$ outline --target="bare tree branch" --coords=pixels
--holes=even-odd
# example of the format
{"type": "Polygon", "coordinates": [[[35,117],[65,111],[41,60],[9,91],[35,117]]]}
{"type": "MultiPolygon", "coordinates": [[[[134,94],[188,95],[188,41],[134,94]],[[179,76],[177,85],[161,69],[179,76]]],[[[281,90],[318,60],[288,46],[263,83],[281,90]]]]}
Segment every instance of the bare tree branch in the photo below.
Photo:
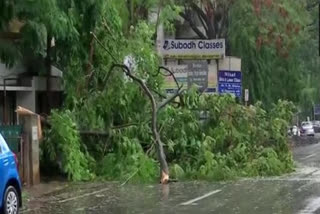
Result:
{"type": "Polygon", "coordinates": [[[152,144],[148,150],[146,152],[147,155],[150,155],[151,152],[154,147],[154,144],[152,144]]]}
{"type": "MultiPolygon", "coordinates": [[[[167,77],[170,76],[172,76],[174,80],[177,87],[178,88],[180,88],[180,90],[183,86],[184,85],[180,86],[173,72],[169,69],[163,66],[159,66],[158,69],[157,73],[154,75],[152,76],[154,77],[158,76],[160,74],[167,77]],[[161,70],[164,70],[170,74],[165,74],[161,73],[161,70]]],[[[156,93],[162,98],[167,98],[167,97],[163,95],[158,92],[154,91],[156,93]]]]}
{"type": "Polygon", "coordinates": [[[115,63],[116,61],[117,63],[117,60],[113,55],[102,43],[97,37],[95,34],[96,33],[90,32],[93,36],[94,38],[103,49],[111,56],[115,63]]]}
{"type": "Polygon", "coordinates": [[[168,97],[164,95],[154,89],[151,88],[152,91],[156,94],[163,99],[166,99],[168,97]]]}
{"type": "Polygon", "coordinates": [[[91,63],[93,63],[94,51],[95,50],[94,43],[95,40],[93,36],[92,37],[89,44],[89,57],[86,67],[86,72],[89,78],[86,79],[86,85],[88,90],[89,88],[90,83],[92,80],[94,68],[93,64],[91,63]]]}
{"type": "MultiPolygon", "coordinates": [[[[107,73],[107,74],[103,80],[104,83],[106,83],[107,83],[110,78],[114,68],[116,67],[113,65],[112,65],[107,73]]],[[[94,34],[93,35],[95,39],[98,43],[103,49],[107,50],[107,49],[97,38],[94,34]]],[[[155,93],[160,97],[163,98],[167,98],[166,96],[162,94],[151,88],[151,90],[155,93]]],[[[115,61],[115,57],[110,53],[112,52],[108,52],[108,53],[115,61]]],[[[104,88],[102,89],[105,90],[107,85],[107,84],[105,84],[104,88]]]]}
{"type": "Polygon", "coordinates": [[[201,14],[197,13],[198,17],[201,22],[201,23],[205,30],[207,35],[209,35],[209,33],[207,25],[206,25],[204,20],[203,19],[200,15],[201,14]]]}
{"type": "Polygon", "coordinates": [[[160,15],[163,4],[163,0],[160,0],[158,5],[157,16],[155,28],[155,40],[157,39],[158,29],[160,22],[160,15]]]}
{"type": "Polygon", "coordinates": [[[107,74],[103,80],[104,84],[105,84],[103,88],[103,90],[105,90],[107,85],[109,85],[107,83],[110,78],[112,73],[112,69],[108,69],[110,70],[107,72],[107,74]]]}
{"type": "Polygon", "coordinates": [[[108,32],[111,38],[115,41],[117,41],[117,39],[114,34],[111,30],[107,23],[106,19],[104,17],[103,20],[102,24],[104,27],[108,32]]]}
{"type": "MultiPolygon", "coordinates": [[[[158,110],[161,108],[157,108],[157,104],[155,98],[152,93],[150,89],[146,84],[146,82],[142,79],[133,75],[127,65],[114,63],[111,67],[109,72],[111,73],[115,68],[120,68],[123,72],[140,86],[143,90],[149,99],[150,99],[152,111],[152,117],[151,124],[153,139],[154,139],[157,153],[159,162],[160,162],[160,172],[161,182],[162,184],[166,184],[170,182],[169,177],[169,169],[165,154],[163,145],[157,126],[157,116],[158,110]]],[[[94,37],[97,41],[100,46],[113,58],[114,62],[118,62],[117,61],[113,55],[109,51],[99,40],[94,33],[92,33],[94,37]]],[[[179,96],[180,90],[183,87],[180,87],[177,92],[176,95],[172,96],[161,105],[159,106],[161,107],[166,105],[175,98],[174,96],[179,96]]],[[[168,69],[167,70],[170,74],[174,76],[172,72],[168,69]]]]}
{"type": "Polygon", "coordinates": [[[215,29],[213,29],[213,27],[211,23],[212,23],[208,16],[204,12],[196,3],[192,2],[191,5],[192,9],[198,14],[199,18],[202,23],[203,27],[205,28],[207,33],[207,37],[206,38],[210,37],[210,36],[214,35],[215,31],[215,29]],[[202,22],[204,21],[205,23],[202,22]]]}
{"type": "Polygon", "coordinates": [[[230,1],[222,3],[222,2],[213,5],[212,1],[205,1],[206,6],[205,9],[199,4],[194,1],[189,1],[183,5],[185,9],[183,13],[182,11],[179,15],[187,21],[194,32],[202,39],[214,39],[224,37],[226,33],[225,29],[227,28],[226,26],[228,19],[228,11],[233,2],[234,1],[230,1]],[[205,31],[206,36],[196,24],[194,18],[198,18],[205,31]],[[197,16],[195,17],[191,14],[196,14],[197,16]]]}
{"type": "Polygon", "coordinates": [[[184,85],[180,86],[173,72],[169,69],[163,66],[159,66],[158,71],[159,74],[161,70],[164,70],[170,74],[168,75],[164,75],[167,76],[172,76],[174,80],[177,87],[178,88],[182,88],[183,86],[184,85]]]}
{"type": "Polygon", "coordinates": [[[90,135],[105,136],[109,136],[109,133],[104,131],[94,131],[88,130],[90,131],[86,130],[81,130],[78,132],[82,135],[90,135]]]}
{"type": "Polygon", "coordinates": [[[180,89],[182,88],[179,88],[176,93],[175,93],[170,97],[166,100],[164,101],[160,104],[159,105],[157,108],[157,111],[159,111],[174,100],[176,97],[180,96],[183,91],[183,90],[180,89]]]}
{"type": "Polygon", "coordinates": [[[138,126],[141,124],[137,123],[127,123],[129,124],[125,124],[111,127],[111,129],[122,129],[127,128],[133,126],[138,126]]]}
{"type": "Polygon", "coordinates": [[[181,12],[180,15],[182,17],[187,21],[188,21],[190,26],[193,30],[200,38],[201,39],[205,39],[207,38],[195,24],[190,16],[190,14],[185,13],[181,12]]]}
{"type": "Polygon", "coordinates": [[[138,83],[140,87],[144,90],[145,94],[149,97],[151,103],[152,111],[152,122],[151,124],[153,136],[155,143],[159,161],[160,163],[160,171],[161,183],[166,185],[169,181],[169,168],[166,160],[166,156],[164,151],[163,144],[161,140],[160,135],[157,128],[157,106],[156,101],[150,90],[147,86],[145,82],[141,79],[135,76],[131,73],[129,68],[125,65],[121,64],[115,64],[111,67],[115,68],[117,67],[122,69],[125,73],[127,75],[133,80],[138,83]]]}
{"type": "Polygon", "coordinates": [[[111,70],[112,70],[117,67],[122,69],[125,73],[128,76],[133,80],[137,82],[146,93],[147,95],[151,100],[151,97],[154,101],[155,102],[154,98],[151,92],[144,81],[141,79],[135,76],[131,73],[129,68],[125,65],[121,64],[113,64],[111,68],[111,70]]]}
{"type": "Polygon", "coordinates": [[[205,21],[206,25],[210,25],[210,22],[207,16],[204,12],[196,3],[192,2],[191,5],[192,9],[196,12],[197,12],[198,15],[205,21]]]}
{"type": "Polygon", "coordinates": [[[180,94],[184,91],[180,90],[183,88],[183,84],[181,85],[180,86],[173,72],[169,69],[163,66],[159,66],[158,71],[158,73],[162,73],[159,71],[164,70],[170,74],[168,75],[164,75],[167,76],[172,76],[176,84],[177,88],[176,94],[175,92],[171,97],[170,97],[164,101],[160,104],[159,105],[157,108],[157,112],[159,111],[174,100],[176,97],[180,96],[180,94]]]}

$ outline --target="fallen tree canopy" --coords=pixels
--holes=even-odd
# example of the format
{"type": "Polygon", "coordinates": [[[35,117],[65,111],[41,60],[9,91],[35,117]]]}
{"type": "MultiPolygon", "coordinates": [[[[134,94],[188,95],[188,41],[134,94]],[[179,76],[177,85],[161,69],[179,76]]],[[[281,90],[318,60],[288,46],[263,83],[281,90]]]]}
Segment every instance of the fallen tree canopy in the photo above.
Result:
{"type": "Polygon", "coordinates": [[[229,179],[241,176],[254,176],[277,175],[293,170],[293,163],[287,140],[287,126],[294,109],[292,103],[285,101],[280,101],[266,111],[259,102],[254,106],[246,107],[237,103],[233,97],[199,94],[197,90],[181,91],[170,97],[163,91],[164,72],[170,72],[161,66],[161,61],[154,47],[157,26],[162,20],[158,17],[154,24],[146,20],[137,20],[131,26],[124,25],[120,13],[118,1],[111,1],[109,5],[102,1],[101,16],[89,27],[77,26],[77,30],[81,32],[73,43],[57,43],[57,47],[62,44],[64,52],[58,52],[60,63],[65,65],[64,73],[66,98],[63,110],[53,112],[49,119],[51,127],[45,135],[46,141],[43,145],[43,161],[55,165],[72,180],[88,180],[97,177],[109,180],[137,181],[148,182],[159,179],[159,171],[161,183],[166,183],[172,179],[207,179],[214,180],[229,179]],[[85,130],[89,133],[104,133],[103,136],[95,134],[81,134],[80,130],[85,130]],[[77,41],[87,41],[82,44],[77,41]]]}
{"type": "MultiPolygon", "coordinates": [[[[289,172],[293,170],[293,161],[287,138],[288,121],[292,118],[294,108],[291,102],[279,101],[271,111],[267,112],[261,108],[260,104],[248,107],[237,104],[232,96],[200,95],[195,91],[191,91],[183,95],[184,106],[178,108],[171,105],[165,107],[159,115],[158,125],[169,167],[171,177],[175,179],[198,179],[223,180],[246,176],[271,176],[289,172]]],[[[91,136],[81,138],[78,131],[81,124],[78,118],[81,111],[77,112],[62,111],[54,112],[50,118],[52,128],[46,135],[46,141],[43,148],[49,155],[49,161],[60,163],[63,171],[73,180],[93,179],[97,176],[109,180],[125,180],[145,182],[155,181],[159,176],[159,165],[154,143],[152,139],[152,131],[147,118],[146,123],[140,122],[138,126],[131,126],[120,130],[106,129],[109,135],[102,138],[91,136]]],[[[146,118],[145,112],[135,112],[141,114],[146,118]]]]}

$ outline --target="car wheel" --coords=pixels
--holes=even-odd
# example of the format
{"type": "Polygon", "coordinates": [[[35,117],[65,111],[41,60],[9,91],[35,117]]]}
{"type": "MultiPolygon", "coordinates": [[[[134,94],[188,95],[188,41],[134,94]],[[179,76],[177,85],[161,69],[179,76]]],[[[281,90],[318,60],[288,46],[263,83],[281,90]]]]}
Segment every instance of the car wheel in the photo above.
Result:
{"type": "Polygon", "coordinates": [[[4,214],[18,214],[19,212],[19,197],[17,191],[13,186],[9,186],[6,190],[4,200],[3,206],[4,210],[4,214]]]}

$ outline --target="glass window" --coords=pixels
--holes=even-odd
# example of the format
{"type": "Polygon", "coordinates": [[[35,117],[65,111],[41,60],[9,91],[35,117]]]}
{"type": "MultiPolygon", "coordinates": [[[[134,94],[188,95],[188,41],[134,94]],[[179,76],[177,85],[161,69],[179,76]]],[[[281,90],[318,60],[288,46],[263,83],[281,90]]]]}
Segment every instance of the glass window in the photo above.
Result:
{"type": "Polygon", "coordinates": [[[10,151],[8,146],[5,140],[2,135],[1,133],[0,135],[0,153],[4,153],[10,151]]]}

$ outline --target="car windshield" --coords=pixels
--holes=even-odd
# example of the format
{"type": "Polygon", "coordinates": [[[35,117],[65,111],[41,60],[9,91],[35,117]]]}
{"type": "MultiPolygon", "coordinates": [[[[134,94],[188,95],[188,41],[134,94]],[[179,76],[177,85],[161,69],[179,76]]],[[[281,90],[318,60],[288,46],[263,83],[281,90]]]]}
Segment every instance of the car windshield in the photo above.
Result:
{"type": "Polygon", "coordinates": [[[5,152],[9,151],[9,148],[5,140],[1,134],[0,135],[0,143],[1,151],[5,153],[5,152]]]}
{"type": "Polygon", "coordinates": [[[312,128],[313,126],[311,122],[303,122],[302,125],[303,128],[312,128]]]}

